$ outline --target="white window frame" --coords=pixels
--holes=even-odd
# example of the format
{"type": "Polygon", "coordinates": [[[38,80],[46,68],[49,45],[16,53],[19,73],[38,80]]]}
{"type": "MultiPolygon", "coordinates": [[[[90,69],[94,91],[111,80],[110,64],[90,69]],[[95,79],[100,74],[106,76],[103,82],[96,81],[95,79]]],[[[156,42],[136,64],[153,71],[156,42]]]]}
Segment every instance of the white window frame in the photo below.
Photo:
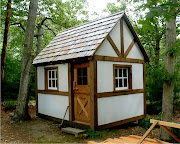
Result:
{"type": "Polygon", "coordinates": [[[58,84],[57,77],[57,69],[50,69],[52,70],[47,70],[48,75],[47,73],[48,79],[48,89],[53,90],[57,90],[57,82],[58,84]],[[56,72],[55,73],[55,77],[53,79],[52,76],[52,71],[56,72]],[[53,87],[53,85],[52,81],[55,80],[55,87],[53,87]],[[51,79],[49,76],[49,72],[51,72],[51,79]],[[51,81],[51,88],[49,85],[49,81],[51,81]]]}
{"type": "Polygon", "coordinates": [[[117,68],[117,78],[115,74],[115,90],[124,90],[129,89],[129,69],[127,68],[119,67],[115,67],[115,72],[117,68]],[[119,79],[122,79],[122,87],[119,87],[119,79]],[[124,79],[127,79],[127,85],[125,88],[124,83],[124,79]],[[125,68],[126,70],[126,76],[123,75],[123,71],[125,68]],[[119,74],[119,70],[122,69],[122,74],[120,77],[119,74]],[[118,87],[116,87],[116,80],[118,80],[118,87]]]}

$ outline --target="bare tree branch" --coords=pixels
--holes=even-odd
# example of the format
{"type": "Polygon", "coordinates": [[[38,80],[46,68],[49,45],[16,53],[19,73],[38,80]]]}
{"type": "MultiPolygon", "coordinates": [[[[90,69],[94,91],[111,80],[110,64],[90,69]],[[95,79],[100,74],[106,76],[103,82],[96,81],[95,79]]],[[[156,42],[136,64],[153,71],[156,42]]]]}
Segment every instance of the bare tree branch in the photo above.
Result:
{"type": "Polygon", "coordinates": [[[56,37],[56,33],[52,30],[54,29],[49,28],[47,25],[43,25],[48,29],[46,30],[50,30],[56,37]]]}
{"type": "Polygon", "coordinates": [[[25,29],[21,22],[18,22],[10,24],[13,25],[17,25],[19,28],[20,26],[25,33],[25,29]]]}

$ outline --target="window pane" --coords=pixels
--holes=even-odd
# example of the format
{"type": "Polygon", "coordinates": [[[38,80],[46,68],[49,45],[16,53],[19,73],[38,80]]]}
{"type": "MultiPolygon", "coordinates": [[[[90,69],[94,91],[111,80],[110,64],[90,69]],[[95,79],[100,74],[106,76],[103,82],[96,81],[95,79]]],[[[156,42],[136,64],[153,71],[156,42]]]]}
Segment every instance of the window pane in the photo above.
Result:
{"type": "Polygon", "coordinates": [[[52,80],[52,87],[55,87],[55,80],[52,80]]]}
{"type": "Polygon", "coordinates": [[[55,80],[55,87],[57,87],[57,80],[55,80]]]}
{"type": "Polygon", "coordinates": [[[52,78],[55,78],[55,71],[52,71],[52,78]]]}
{"type": "Polygon", "coordinates": [[[119,69],[119,77],[122,77],[122,69],[119,69]]]}
{"type": "Polygon", "coordinates": [[[127,69],[123,69],[123,77],[127,77],[127,69]]]}
{"type": "Polygon", "coordinates": [[[83,85],[87,85],[87,77],[83,77],[83,85]]]}
{"type": "Polygon", "coordinates": [[[49,87],[51,87],[51,80],[49,80],[49,87]]]}
{"type": "Polygon", "coordinates": [[[119,70],[115,69],[115,76],[116,78],[118,73],[116,72],[119,70]]]}
{"type": "Polygon", "coordinates": [[[122,83],[122,79],[119,79],[119,87],[123,87],[122,83]]]}
{"type": "Polygon", "coordinates": [[[49,72],[49,78],[51,78],[51,71],[47,71],[49,72]]]}
{"type": "Polygon", "coordinates": [[[57,71],[55,71],[55,78],[57,78],[57,71]]]}
{"type": "Polygon", "coordinates": [[[81,73],[81,68],[78,68],[77,71],[77,75],[79,76],[83,75],[81,73]]]}
{"type": "Polygon", "coordinates": [[[124,81],[124,87],[127,87],[127,78],[125,78],[124,81]]]}
{"type": "Polygon", "coordinates": [[[87,68],[83,68],[83,76],[87,76],[87,68]]]}
{"type": "Polygon", "coordinates": [[[82,85],[82,77],[78,77],[78,85],[82,85]]]}
{"type": "Polygon", "coordinates": [[[118,88],[118,79],[116,79],[116,88],[118,88]]]}

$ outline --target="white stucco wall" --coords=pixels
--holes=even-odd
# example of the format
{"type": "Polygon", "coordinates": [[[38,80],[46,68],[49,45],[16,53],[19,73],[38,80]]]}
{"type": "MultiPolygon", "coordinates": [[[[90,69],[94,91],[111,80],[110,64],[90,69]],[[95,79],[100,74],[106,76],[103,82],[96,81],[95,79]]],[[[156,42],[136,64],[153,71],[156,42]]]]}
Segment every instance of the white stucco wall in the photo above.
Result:
{"type": "Polygon", "coordinates": [[[110,33],[110,35],[112,39],[116,45],[119,50],[120,51],[121,51],[121,47],[120,34],[120,21],[119,21],[110,33]]]}
{"type": "Polygon", "coordinates": [[[118,57],[118,55],[116,53],[107,39],[106,38],[95,54],[96,55],[107,56],[118,57]]]}
{"type": "MultiPolygon", "coordinates": [[[[61,120],[64,116],[66,109],[69,104],[69,100],[68,96],[54,95],[44,94],[40,94],[39,92],[38,97],[38,113],[39,113],[50,116],[57,118],[61,118],[61,120]]],[[[69,120],[69,109],[66,114],[65,120],[69,120]]]]}
{"type": "Polygon", "coordinates": [[[132,89],[143,89],[143,64],[137,63],[133,63],[117,62],[101,61],[97,61],[97,91],[98,93],[105,92],[112,92],[114,90],[113,85],[113,64],[131,65],[132,65],[132,89]]]}
{"type": "Polygon", "coordinates": [[[116,96],[103,98],[98,98],[98,125],[108,124],[109,123],[118,121],[134,117],[139,116],[144,114],[144,102],[143,93],[139,93],[137,94],[133,94],[120,96],[116,96]]]}
{"type": "Polygon", "coordinates": [[[127,58],[138,59],[144,60],[144,57],[141,51],[140,50],[139,46],[138,46],[136,42],[127,56],[127,58]]]}
{"type": "Polygon", "coordinates": [[[68,91],[68,63],[64,63],[66,64],[59,64],[58,67],[58,72],[59,74],[58,73],[59,77],[59,91],[69,92],[68,91]]]}
{"type": "Polygon", "coordinates": [[[124,51],[125,53],[127,49],[134,38],[127,25],[123,19],[123,27],[124,41],[124,51]]]}
{"type": "Polygon", "coordinates": [[[58,77],[59,91],[68,92],[68,63],[64,63],[66,64],[51,65],[45,66],[41,66],[37,67],[37,74],[38,86],[38,90],[45,90],[45,72],[44,68],[47,67],[58,67],[58,77]]]}
{"type": "Polygon", "coordinates": [[[38,87],[37,85],[38,89],[39,90],[44,90],[45,88],[45,76],[44,67],[43,66],[39,66],[38,68],[37,66],[37,81],[38,87]]]}

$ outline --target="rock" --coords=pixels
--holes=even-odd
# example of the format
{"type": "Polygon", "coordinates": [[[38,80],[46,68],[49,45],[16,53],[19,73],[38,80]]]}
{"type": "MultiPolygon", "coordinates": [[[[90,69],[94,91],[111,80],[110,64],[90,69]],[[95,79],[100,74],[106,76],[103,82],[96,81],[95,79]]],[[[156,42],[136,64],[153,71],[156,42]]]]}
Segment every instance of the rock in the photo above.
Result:
{"type": "Polygon", "coordinates": [[[13,111],[12,113],[9,113],[10,118],[11,117],[15,116],[14,115],[13,111]]]}

